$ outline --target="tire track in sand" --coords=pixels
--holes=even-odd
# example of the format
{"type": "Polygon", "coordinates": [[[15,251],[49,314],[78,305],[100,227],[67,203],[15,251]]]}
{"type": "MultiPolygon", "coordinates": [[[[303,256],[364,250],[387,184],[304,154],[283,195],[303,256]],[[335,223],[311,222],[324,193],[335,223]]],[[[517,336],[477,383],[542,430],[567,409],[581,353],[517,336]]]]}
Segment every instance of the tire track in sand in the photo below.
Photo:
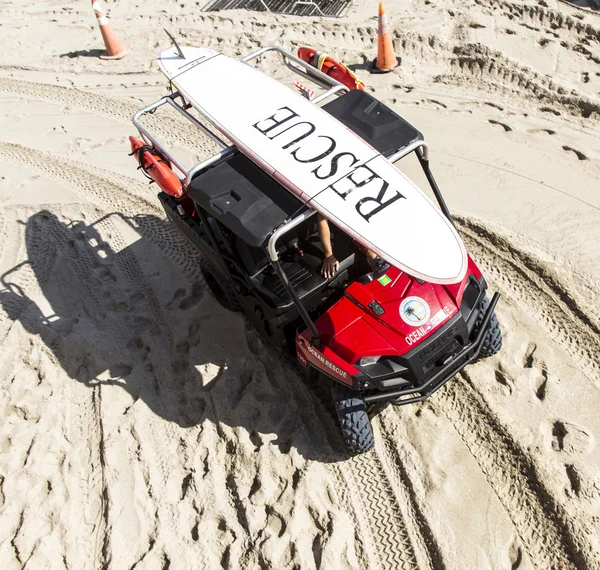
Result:
{"type": "MultiPolygon", "coordinates": [[[[80,452],[87,461],[80,463],[86,466],[85,471],[77,469],[76,465],[70,467],[79,481],[79,490],[82,494],[85,507],[77,512],[80,524],[74,532],[77,537],[74,541],[77,549],[86,544],[87,555],[97,567],[107,563],[109,497],[105,471],[102,418],[101,413],[101,386],[97,385],[90,392],[86,389],[72,390],[66,428],[70,438],[81,446],[80,452]]],[[[61,227],[38,218],[25,233],[25,244],[31,259],[12,279],[22,294],[30,293],[30,287],[43,290],[59,251],[64,254],[76,276],[87,304],[94,307],[94,312],[99,312],[101,308],[99,299],[81,268],[89,263],[88,257],[73,256],[61,227]]],[[[24,295],[20,304],[18,313],[9,315],[12,322],[21,321],[25,324],[29,321],[22,313],[34,302],[24,295]]],[[[40,325],[35,317],[30,323],[32,332],[40,325]]],[[[14,242],[21,244],[21,232],[14,232],[14,242]]],[[[65,561],[70,556],[67,550],[65,561]]]]}
{"type": "Polygon", "coordinates": [[[384,463],[390,480],[393,484],[399,505],[403,511],[406,524],[413,544],[418,544],[419,548],[414,550],[416,555],[427,553],[427,560],[418,559],[419,568],[431,567],[435,570],[445,570],[445,564],[441,548],[428,521],[421,508],[408,472],[400,455],[397,441],[389,424],[388,418],[396,419],[395,415],[382,415],[378,416],[378,422],[373,425],[376,436],[376,449],[379,455],[385,459],[384,463]]]}
{"type": "Polygon", "coordinates": [[[446,416],[478,463],[489,484],[497,496],[514,525],[533,565],[537,568],[586,569],[597,568],[599,559],[589,538],[592,534],[583,521],[569,515],[544,486],[538,477],[532,460],[494,415],[481,395],[467,385],[468,375],[463,372],[460,377],[450,383],[429,402],[437,414],[446,416]]]}
{"type": "MultiPolygon", "coordinates": [[[[318,426],[334,440],[333,445],[344,457],[343,464],[332,463],[325,466],[332,472],[337,491],[344,505],[348,505],[355,529],[355,538],[364,556],[369,562],[368,568],[384,570],[437,568],[432,563],[432,557],[427,549],[428,543],[419,533],[419,522],[409,519],[416,513],[402,505],[408,494],[401,481],[393,480],[393,465],[388,459],[380,446],[366,454],[347,458],[329,391],[328,381],[323,379],[315,382],[295,381],[286,389],[296,393],[302,410],[310,410],[314,421],[310,420],[311,430],[318,426]]],[[[269,362],[262,355],[269,349],[265,347],[265,351],[254,351],[268,370],[269,362]]],[[[280,352],[277,357],[284,361],[286,357],[280,352]]]]}
{"type": "Polygon", "coordinates": [[[147,197],[147,187],[138,181],[56,156],[46,152],[16,144],[0,142],[0,158],[27,167],[77,190],[79,194],[87,199],[103,212],[125,219],[141,236],[157,246],[165,257],[177,264],[188,279],[193,282],[202,281],[197,255],[192,252],[185,239],[170,223],[164,220],[164,212],[156,202],[147,197]]]}
{"type": "Polygon", "coordinates": [[[463,217],[455,217],[462,237],[468,250],[472,252],[483,272],[506,297],[526,307],[531,315],[547,330],[552,339],[580,364],[583,371],[594,385],[600,389],[600,364],[597,357],[600,352],[600,326],[598,313],[590,307],[585,308],[575,292],[561,282],[558,276],[553,273],[549,267],[520,249],[510,241],[497,232],[493,232],[477,221],[463,217]]]}
{"type": "MultiPolygon", "coordinates": [[[[460,379],[455,380],[428,401],[437,414],[444,414],[456,430],[475,459],[516,528],[534,566],[541,568],[598,568],[600,557],[593,546],[592,521],[582,520],[581,513],[571,513],[566,505],[561,505],[544,486],[528,453],[515,441],[471,383],[467,372],[463,372],[460,379]]],[[[507,239],[472,220],[461,217],[456,219],[467,248],[474,253],[483,271],[498,288],[514,302],[525,305],[558,344],[577,360],[593,382],[598,386],[598,365],[594,357],[598,350],[598,326],[595,316],[586,314],[581,306],[576,294],[571,291],[545,266],[530,255],[520,250],[507,239]]]]}
{"type": "MultiPolygon", "coordinates": [[[[361,567],[381,570],[431,568],[429,553],[423,549],[424,541],[407,530],[407,522],[399,501],[404,496],[403,491],[396,488],[389,480],[389,466],[377,449],[365,455],[347,458],[330,395],[329,386],[324,380],[307,382],[297,379],[281,389],[294,393],[298,406],[312,417],[305,419],[311,430],[319,429],[333,448],[334,457],[344,456],[343,463],[325,463],[326,467],[332,474],[335,487],[342,504],[346,506],[354,524],[356,546],[367,564],[361,567]]],[[[271,348],[266,346],[261,350],[251,349],[264,366],[267,371],[273,366],[269,364],[271,348]]],[[[275,357],[284,362],[288,359],[282,352],[275,357]]],[[[409,527],[416,527],[416,521],[408,521],[409,527]]]]}
{"type": "MultiPolygon", "coordinates": [[[[444,414],[464,441],[513,523],[534,566],[538,568],[598,568],[600,558],[593,546],[593,521],[581,519],[581,513],[573,513],[561,505],[543,485],[529,455],[511,436],[508,430],[501,425],[483,398],[470,383],[456,379],[429,401],[438,415],[444,414]],[[546,530],[545,520],[550,524],[546,530]]],[[[554,340],[579,362],[598,386],[598,369],[594,354],[598,353],[598,326],[594,317],[584,313],[576,294],[569,290],[548,268],[501,236],[489,230],[477,222],[461,217],[456,220],[468,249],[474,253],[483,271],[500,290],[512,300],[525,305],[550,333],[554,340]]],[[[388,437],[385,419],[381,419],[379,431],[384,451],[394,458],[392,441],[388,437]]],[[[421,528],[421,536],[428,538],[428,527],[421,528]]],[[[430,545],[429,550],[433,558],[436,554],[435,545],[430,545]]],[[[415,501],[413,507],[419,509],[415,501]]]]}
{"type": "Polygon", "coordinates": [[[559,113],[555,108],[566,110],[573,115],[587,118],[600,118],[600,100],[578,91],[570,86],[509,59],[501,52],[492,49],[482,44],[456,45],[449,58],[449,72],[437,75],[434,79],[436,83],[489,91],[497,96],[499,89],[507,99],[518,95],[524,98],[538,102],[545,105],[539,109],[544,112],[549,110],[559,113]]]}
{"type": "MultiPolygon", "coordinates": [[[[143,105],[136,102],[80,90],[76,88],[14,79],[7,77],[2,77],[0,84],[0,93],[14,94],[27,99],[42,101],[47,101],[65,108],[75,108],[92,115],[103,117],[130,125],[134,135],[137,131],[131,121],[132,117],[143,105]]],[[[143,122],[151,131],[173,144],[177,143],[192,150],[202,150],[206,148],[215,148],[216,144],[190,123],[184,119],[178,120],[164,112],[145,115],[143,122]]],[[[165,78],[165,88],[167,83],[165,78]]]]}
{"type": "MultiPolygon", "coordinates": [[[[166,222],[152,214],[162,212],[157,205],[129,191],[140,186],[138,182],[107,172],[87,168],[44,152],[7,143],[0,145],[0,157],[28,167],[65,184],[90,200],[92,205],[104,211],[123,213],[129,216],[131,224],[181,268],[192,283],[200,278],[196,257],[190,254],[188,243],[166,222]]],[[[102,405],[103,389],[99,382],[82,401],[74,401],[74,425],[83,430],[81,441],[89,442],[90,463],[95,466],[83,484],[85,496],[90,498],[86,523],[92,524],[96,531],[96,536],[89,544],[97,560],[106,565],[112,555],[110,537],[106,533],[112,524],[110,483],[106,483],[104,448],[103,444],[102,405]]],[[[162,317],[160,306],[137,261],[127,250],[126,243],[109,217],[96,224],[102,235],[107,235],[113,250],[120,251],[113,258],[126,288],[130,288],[132,294],[140,293],[143,300],[150,307],[151,319],[156,333],[147,338],[152,359],[152,375],[159,378],[171,377],[169,348],[172,344],[172,336],[162,317]]],[[[81,296],[101,311],[105,304],[94,289],[89,286],[88,272],[98,260],[92,255],[90,246],[84,247],[82,239],[74,239],[63,223],[55,222],[44,228],[46,243],[53,242],[68,248],[64,252],[84,291],[81,296]],[[79,251],[74,257],[68,246],[74,243],[79,251]],[[54,229],[59,232],[53,240],[54,229]]],[[[175,440],[174,427],[156,418],[150,418],[151,435],[144,438],[145,453],[138,455],[148,488],[160,488],[167,479],[169,459],[161,451],[161,445],[154,441],[154,433],[162,442],[165,437],[175,440]],[[142,456],[153,459],[143,461],[142,456]],[[153,465],[150,470],[145,463],[153,465]]],[[[123,345],[127,344],[128,336],[123,336],[123,345]]],[[[156,540],[152,531],[150,538],[151,543],[156,540]]],[[[125,328],[116,334],[125,334],[125,328]]]]}
{"type": "Polygon", "coordinates": [[[489,8],[494,11],[500,10],[504,10],[503,15],[511,19],[517,19],[517,21],[528,20],[536,24],[547,27],[553,30],[560,29],[565,29],[582,40],[594,41],[600,41],[600,30],[588,23],[585,23],[559,10],[539,5],[512,2],[503,0],[476,0],[476,3],[480,6],[489,8]]]}
{"type": "MultiPolygon", "coordinates": [[[[394,30],[393,35],[398,49],[407,61],[432,64],[432,82],[493,92],[497,94],[499,88],[508,97],[513,98],[515,93],[544,106],[540,109],[563,109],[576,116],[587,118],[600,116],[600,100],[506,57],[503,53],[480,44],[465,44],[443,41],[435,35],[429,36],[403,30],[394,30]]],[[[139,103],[60,86],[13,79],[5,76],[0,83],[0,92],[12,93],[28,98],[49,101],[67,106],[73,106],[84,111],[129,123],[131,116],[141,107],[139,103]]],[[[343,58],[359,55],[363,60],[376,43],[377,30],[368,26],[343,25],[329,22],[322,26],[304,26],[300,38],[294,36],[293,45],[304,43],[328,46],[338,51],[343,58]]],[[[192,149],[214,144],[186,121],[176,121],[170,116],[161,113],[144,117],[154,131],[169,141],[176,142],[192,149]]],[[[198,33],[198,25],[202,28],[202,40],[207,46],[220,51],[231,52],[223,47],[223,30],[233,29],[235,20],[221,16],[205,15],[194,18],[194,28],[181,28],[180,33],[194,38],[198,33]]],[[[237,49],[239,42],[234,42],[233,51],[240,53],[257,48],[268,39],[270,43],[288,43],[279,26],[257,21],[244,23],[252,30],[255,40],[243,50],[237,49]]],[[[586,28],[588,35],[599,31],[586,28]]]]}
{"type": "MultiPolygon", "coordinates": [[[[106,242],[98,241],[97,248],[89,244],[90,235],[83,224],[68,225],[49,212],[35,220],[33,237],[28,235],[28,242],[37,241],[34,237],[42,231],[46,243],[52,243],[61,251],[63,259],[75,274],[77,284],[71,292],[77,297],[86,301],[85,313],[93,319],[104,333],[119,339],[118,344],[125,345],[133,329],[127,321],[127,315],[108,321],[103,315],[107,309],[116,316],[109,292],[128,290],[130,295],[142,296],[151,320],[155,325],[153,333],[146,336],[150,353],[145,357],[152,362],[152,375],[162,379],[170,376],[177,379],[170,369],[171,332],[164,319],[153,292],[136,260],[125,248],[125,242],[110,221],[104,219],[97,227],[103,231],[95,238],[100,241],[102,235],[108,235],[108,245],[120,253],[108,257],[113,263],[100,262],[96,249],[106,250],[106,242]],[[112,278],[100,286],[93,278],[94,271],[100,268],[111,273],[112,278]]],[[[88,535],[81,538],[88,546],[97,567],[109,565],[115,554],[112,542],[116,538],[110,529],[117,524],[118,514],[122,508],[118,493],[114,492],[116,477],[114,467],[108,459],[103,415],[104,401],[112,396],[111,387],[106,388],[101,380],[88,382],[78,376],[77,380],[89,385],[82,391],[80,384],[73,388],[73,421],[68,425],[78,433],[72,441],[85,442],[90,471],[82,470],[79,476],[86,506],[85,518],[88,535]]],[[[159,488],[168,478],[170,460],[156,443],[153,438],[176,440],[175,428],[150,415],[145,421],[151,435],[144,438],[144,445],[132,434],[126,431],[120,435],[121,445],[138,447],[138,461],[134,463],[134,470],[141,469],[148,489],[159,488]]],[[[155,542],[158,532],[155,528],[150,530],[148,538],[150,543],[155,542]]],[[[27,250],[36,262],[39,251],[27,250]]]]}
{"type": "MultiPolygon", "coordinates": [[[[371,549],[379,560],[378,568],[393,570],[398,569],[417,569],[423,567],[419,565],[415,551],[415,546],[411,540],[399,503],[399,495],[389,479],[389,463],[376,451],[346,459],[343,469],[339,469],[338,475],[354,497],[354,506],[357,517],[356,524],[360,532],[363,517],[367,520],[370,528],[371,549]],[[357,498],[361,502],[357,510],[356,502],[357,498]]],[[[420,559],[428,561],[426,568],[431,568],[427,551],[420,553],[420,559]]]]}

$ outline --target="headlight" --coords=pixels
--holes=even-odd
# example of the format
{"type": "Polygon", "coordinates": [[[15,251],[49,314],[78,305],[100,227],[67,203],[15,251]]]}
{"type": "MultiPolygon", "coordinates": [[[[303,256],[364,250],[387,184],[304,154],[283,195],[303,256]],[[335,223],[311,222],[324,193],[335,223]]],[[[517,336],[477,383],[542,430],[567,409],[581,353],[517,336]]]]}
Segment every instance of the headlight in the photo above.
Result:
{"type": "Polygon", "coordinates": [[[371,356],[367,357],[364,357],[359,360],[358,364],[361,366],[367,366],[375,363],[379,361],[381,357],[382,356],[371,356]]]}

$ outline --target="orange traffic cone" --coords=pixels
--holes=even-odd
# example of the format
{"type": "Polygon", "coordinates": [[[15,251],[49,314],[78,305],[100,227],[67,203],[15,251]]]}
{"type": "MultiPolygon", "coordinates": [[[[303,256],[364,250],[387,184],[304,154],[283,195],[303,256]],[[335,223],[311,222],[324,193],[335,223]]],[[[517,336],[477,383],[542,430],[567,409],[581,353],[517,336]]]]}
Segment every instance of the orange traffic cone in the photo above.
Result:
{"type": "Polygon", "coordinates": [[[400,64],[395,55],[389,26],[386,14],[383,7],[383,3],[379,2],[378,34],[378,52],[376,60],[374,60],[371,70],[372,73],[385,73],[393,70],[400,64]]]}
{"type": "Polygon", "coordinates": [[[92,7],[96,16],[103,40],[107,51],[99,56],[101,59],[110,60],[115,60],[123,58],[131,49],[131,45],[127,45],[123,46],[114,32],[108,18],[106,17],[102,6],[100,0],[92,0],[92,7]]]}

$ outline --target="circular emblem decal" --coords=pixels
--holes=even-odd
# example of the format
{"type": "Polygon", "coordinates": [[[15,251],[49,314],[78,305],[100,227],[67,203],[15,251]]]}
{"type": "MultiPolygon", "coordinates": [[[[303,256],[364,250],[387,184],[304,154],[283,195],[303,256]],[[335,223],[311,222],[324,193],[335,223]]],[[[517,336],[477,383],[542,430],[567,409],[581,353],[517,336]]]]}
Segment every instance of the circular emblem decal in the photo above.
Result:
{"type": "Polygon", "coordinates": [[[416,327],[424,324],[430,319],[430,307],[424,299],[415,296],[411,296],[403,300],[399,310],[402,320],[409,325],[416,327]]]}

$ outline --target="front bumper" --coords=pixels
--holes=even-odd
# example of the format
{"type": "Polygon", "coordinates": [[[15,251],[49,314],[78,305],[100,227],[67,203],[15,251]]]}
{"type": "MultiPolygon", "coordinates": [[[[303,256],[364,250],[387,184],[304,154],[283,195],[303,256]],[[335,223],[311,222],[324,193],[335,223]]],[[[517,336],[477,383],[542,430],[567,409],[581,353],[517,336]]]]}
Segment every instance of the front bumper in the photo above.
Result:
{"type": "Polygon", "coordinates": [[[495,293],[483,318],[479,329],[475,334],[475,338],[453,357],[451,361],[436,371],[434,375],[422,384],[416,387],[406,387],[387,392],[380,392],[373,394],[368,394],[363,398],[367,404],[386,401],[390,401],[394,405],[404,405],[422,401],[431,395],[466,366],[478,358],[493,313],[500,297],[500,293],[495,293]]]}

